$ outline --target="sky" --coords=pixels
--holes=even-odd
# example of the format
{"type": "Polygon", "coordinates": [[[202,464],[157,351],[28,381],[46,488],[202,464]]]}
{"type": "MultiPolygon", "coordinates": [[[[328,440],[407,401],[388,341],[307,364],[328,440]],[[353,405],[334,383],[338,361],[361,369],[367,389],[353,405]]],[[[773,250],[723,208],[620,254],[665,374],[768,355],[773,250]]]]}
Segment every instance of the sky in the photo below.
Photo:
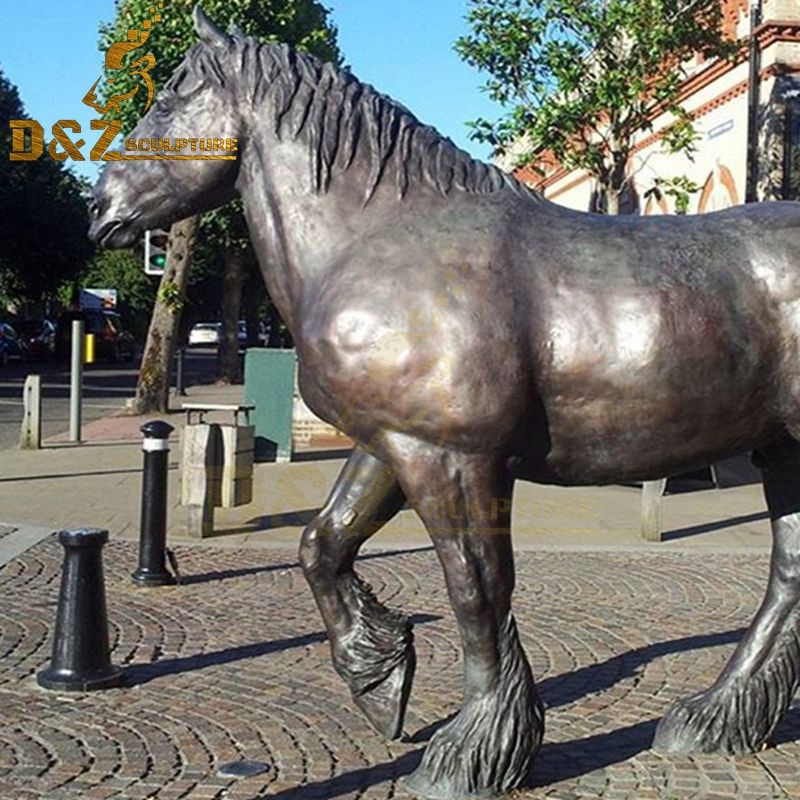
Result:
{"type": "MultiPolygon", "coordinates": [[[[461,61],[452,49],[455,39],[468,30],[464,20],[468,0],[326,0],[338,29],[341,50],[354,75],[407,106],[422,121],[431,125],[478,158],[489,160],[488,147],[469,141],[466,121],[482,116],[495,119],[499,109],[481,92],[481,75],[461,61]]],[[[81,124],[86,162],[67,161],[78,173],[93,180],[97,174],[97,163],[88,160],[88,151],[98,135],[89,129],[89,120],[97,115],[80,101],[101,73],[103,55],[98,51],[98,24],[113,17],[114,0],[39,0],[36,4],[0,0],[0,68],[18,89],[29,118],[38,120],[44,126],[47,141],[51,125],[59,119],[75,119],[81,124]]],[[[165,1],[164,13],[169,13],[169,0],[165,1]]]]}

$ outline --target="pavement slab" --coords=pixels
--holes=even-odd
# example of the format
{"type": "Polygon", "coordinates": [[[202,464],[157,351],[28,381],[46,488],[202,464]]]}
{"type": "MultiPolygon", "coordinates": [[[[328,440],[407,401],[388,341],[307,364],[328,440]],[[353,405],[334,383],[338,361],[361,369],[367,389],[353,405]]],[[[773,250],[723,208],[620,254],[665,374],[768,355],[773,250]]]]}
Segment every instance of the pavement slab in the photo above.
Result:
{"type": "Polygon", "coordinates": [[[15,527],[0,524],[0,566],[6,564],[53,533],[53,528],[32,526],[28,525],[15,527]]]}
{"type": "MultiPolygon", "coordinates": [[[[142,590],[128,579],[137,562],[135,544],[115,539],[105,547],[106,580],[114,662],[126,668],[126,686],[98,693],[62,694],[39,689],[34,676],[47,663],[57,600],[61,548],[51,536],[0,569],[0,798],[164,798],[296,799],[317,798],[410,799],[402,783],[440,722],[458,709],[461,691],[461,651],[438,562],[431,548],[368,552],[357,568],[383,600],[413,617],[419,662],[403,742],[387,743],[369,728],[331,667],[326,636],[293,550],[179,545],[176,550],[186,582],[179,586],[142,590]],[[267,762],[267,774],[239,780],[216,777],[220,764],[245,759],[267,762]]],[[[751,757],[661,757],[649,749],[657,719],[674,699],[707,686],[715,679],[760,601],[769,567],[766,552],[603,551],[518,551],[515,616],[547,709],[546,741],[520,798],[598,798],[620,800],[707,798],[800,798],[800,708],[793,708],[778,730],[771,748],[751,757]]]]}

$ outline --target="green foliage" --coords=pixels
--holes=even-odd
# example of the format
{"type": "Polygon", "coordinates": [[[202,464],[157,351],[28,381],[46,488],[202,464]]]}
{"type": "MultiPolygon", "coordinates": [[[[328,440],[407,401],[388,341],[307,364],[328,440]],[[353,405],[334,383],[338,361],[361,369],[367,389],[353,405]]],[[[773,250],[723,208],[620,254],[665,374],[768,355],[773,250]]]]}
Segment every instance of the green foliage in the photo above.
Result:
{"type": "Polygon", "coordinates": [[[84,182],[46,154],[36,161],[11,161],[8,156],[11,146],[11,131],[8,120],[28,118],[15,86],[0,72],[0,242],[0,301],[37,301],[54,297],[60,283],[83,269],[93,253],[93,246],[85,235],[89,224],[83,195],[87,188],[84,182]]]}
{"type": "Polygon", "coordinates": [[[174,281],[162,281],[157,293],[157,298],[173,315],[183,309],[184,301],[183,293],[180,288],[174,281]]]}
{"type": "Polygon", "coordinates": [[[583,168],[594,174],[603,190],[620,193],[626,184],[626,169],[636,135],[651,130],[657,113],[670,112],[675,120],[664,141],[669,152],[691,152],[696,136],[690,118],[678,101],[681,82],[687,77],[687,66],[698,52],[708,58],[733,58],[739,48],[722,37],[720,0],[469,0],[468,20],[472,33],[459,39],[454,47],[461,57],[486,75],[485,91],[506,111],[496,123],[481,119],[472,123],[474,139],[489,143],[501,154],[514,142],[518,148],[518,163],[527,163],[548,150],[567,168],[583,168]]]}
{"type": "Polygon", "coordinates": [[[224,206],[204,214],[201,221],[199,236],[199,246],[195,253],[195,257],[198,263],[213,261],[215,252],[228,248],[236,248],[245,249],[249,244],[249,235],[246,224],[241,200],[237,197],[230,201],[224,206]]]}
{"type": "Polygon", "coordinates": [[[645,192],[644,198],[654,197],[659,200],[664,196],[671,197],[674,201],[676,214],[687,214],[692,195],[700,191],[702,187],[683,175],[670,178],[655,178],[653,186],[645,192]]]}

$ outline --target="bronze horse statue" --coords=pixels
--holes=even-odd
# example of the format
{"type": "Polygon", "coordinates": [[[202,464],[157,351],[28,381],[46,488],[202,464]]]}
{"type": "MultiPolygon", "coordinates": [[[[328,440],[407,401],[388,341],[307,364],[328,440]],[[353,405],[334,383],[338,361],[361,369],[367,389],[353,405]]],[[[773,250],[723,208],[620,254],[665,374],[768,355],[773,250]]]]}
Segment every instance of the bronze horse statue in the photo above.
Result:
{"type": "Polygon", "coordinates": [[[131,136],[178,138],[199,130],[240,141],[238,161],[111,161],[93,191],[91,236],[105,247],[131,247],[143,232],[217,206],[238,190],[268,290],[297,343],[301,394],[316,414],[349,434],[358,443],[321,512],[303,533],[299,558],[328,630],[334,666],[375,728],[390,738],[400,735],[415,665],[412,631],[405,617],[384,607],[353,569],[360,546],[409,501],[427,527],[438,554],[463,643],[464,689],[462,711],[434,734],[408,786],[427,798],[491,798],[521,784],[541,743],[544,715],[511,610],[514,570],[509,524],[514,479],[569,485],[612,483],[665,476],[732,454],[753,451],[763,474],[774,539],[768,591],[756,617],[715,685],[671,707],[657,730],[655,746],[666,752],[753,753],[765,743],[792,700],[800,672],[800,346],[800,206],[784,203],[748,206],[700,217],[612,218],[569,211],[550,203],[499,170],[475,161],[397,104],[343,70],[287,48],[223,32],[196,10],[197,42],[131,136]]]}

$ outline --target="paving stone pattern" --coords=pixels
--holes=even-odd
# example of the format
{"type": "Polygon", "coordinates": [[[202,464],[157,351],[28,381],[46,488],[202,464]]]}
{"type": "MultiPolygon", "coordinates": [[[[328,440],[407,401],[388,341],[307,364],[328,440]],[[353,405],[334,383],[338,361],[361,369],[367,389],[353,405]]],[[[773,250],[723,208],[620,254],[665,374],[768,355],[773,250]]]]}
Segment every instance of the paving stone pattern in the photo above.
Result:
{"type": "MultiPolygon", "coordinates": [[[[104,549],[115,663],[127,665],[127,688],[73,695],[48,692],[36,686],[34,675],[48,660],[56,606],[61,548],[52,537],[0,570],[0,798],[175,799],[326,798],[409,799],[400,778],[412,770],[438,721],[457,711],[460,695],[460,649],[437,560],[431,551],[368,554],[359,568],[384,600],[414,615],[419,664],[403,743],[386,743],[362,720],[330,665],[326,640],[313,602],[291,551],[179,548],[184,586],[141,590],[127,580],[137,558],[134,545],[114,541],[104,549]],[[214,777],[220,764],[245,758],[269,762],[269,774],[241,780],[214,777]]],[[[673,699],[711,683],[759,602],[767,570],[766,556],[629,552],[529,552],[518,555],[517,619],[548,709],[545,744],[521,798],[633,800],[703,798],[800,798],[800,708],[792,710],[775,737],[775,746],[753,757],[662,758],[648,749],[658,717],[673,699]]]]}

